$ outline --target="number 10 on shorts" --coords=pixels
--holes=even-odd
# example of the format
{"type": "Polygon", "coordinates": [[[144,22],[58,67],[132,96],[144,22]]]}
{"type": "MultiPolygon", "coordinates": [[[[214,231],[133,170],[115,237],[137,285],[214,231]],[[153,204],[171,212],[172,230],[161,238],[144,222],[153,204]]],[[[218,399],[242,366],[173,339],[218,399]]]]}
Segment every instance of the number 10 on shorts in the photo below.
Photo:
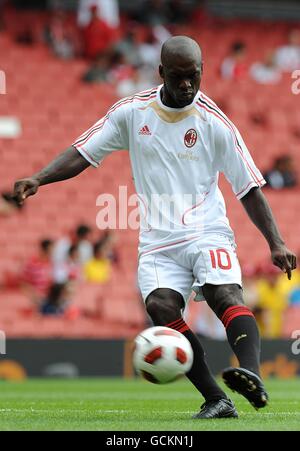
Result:
{"type": "Polygon", "coordinates": [[[211,260],[212,268],[217,269],[215,268],[219,268],[225,270],[229,270],[233,267],[232,266],[231,260],[229,252],[225,249],[220,248],[220,249],[213,250],[209,250],[211,260]]]}

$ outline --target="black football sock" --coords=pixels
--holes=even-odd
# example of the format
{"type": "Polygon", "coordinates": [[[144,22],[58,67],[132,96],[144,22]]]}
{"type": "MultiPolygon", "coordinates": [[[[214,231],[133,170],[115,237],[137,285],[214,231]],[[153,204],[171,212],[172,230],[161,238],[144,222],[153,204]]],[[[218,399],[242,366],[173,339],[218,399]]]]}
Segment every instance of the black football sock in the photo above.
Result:
{"type": "Polygon", "coordinates": [[[225,326],[228,340],[230,345],[238,360],[241,367],[249,370],[259,375],[260,343],[260,338],[258,329],[254,315],[247,307],[241,305],[229,307],[221,317],[221,320],[225,326]]]}
{"type": "Polygon", "coordinates": [[[194,333],[190,330],[188,326],[181,317],[177,321],[164,325],[182,333],[190,342],[194,353],[194,358],[192,368],[186,375],[188,378],[207,401],[227,398],[226,394],[223,391],[217,384],[207,365],[205,357],[205,353],[199,340],[194,333]]]}

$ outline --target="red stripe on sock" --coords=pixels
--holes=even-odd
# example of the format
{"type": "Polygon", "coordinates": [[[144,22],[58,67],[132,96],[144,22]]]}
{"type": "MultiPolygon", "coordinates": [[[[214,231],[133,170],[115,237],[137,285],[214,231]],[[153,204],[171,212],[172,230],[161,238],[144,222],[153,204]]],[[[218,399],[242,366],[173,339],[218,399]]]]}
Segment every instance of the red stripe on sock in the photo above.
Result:
{"type": "Polygon", "coordinates": [[[239,313],[234,314],[230,317],[226,323],[225,325],[224,323],[225,328],[227,328],[233,319],[239,316],[249,316],[255,318],[252,312],[251,311],[245,312],[247,311],[239,313]]]}
{"type": "Polygon", "coordinates": [[[226,309],[226,310],[223,314],[221,318],[221,321],[224,323],[226,321],[227,317],[231,315],[234,312],[239,311],[245,307],[243,306],[237,305],[239,306],[232,306],[226,309]]]}
{"type": "Polygon", "coordinates": [[[179,329],[177,330],[181,333],[183,333],[188,330],[189,330],[189,326],[185,323],[184,322],[184,326],[183,326],[179,329]]]}
{"type": "Polygon", "coordinates": [[[221,319],[223,323],[225,328],[227,328],[233,319],[239,316],[249,316],[255,318],[253,314],[250,310],[250,309],[244,306],[236,306],[234,307],[230,307],[226,310],[221,319]]]}
{"type": "Polygon", "coordinates": [[[166,325],[165,327],[168,327],[178,331],[182,333],[190,329],[189,328],[189,327],[182,318],[179,319],[166,325]]]}
{"type": "Polygon", "coordinates": [[[164,326],[166,327],[173,328],[173,329],[184,320],[181,318],[177,320],[170,323],[164,326]]]}
{"type": "Polygon", "coordinates": [[[182,321],[173,327],[173,329],[177,330],[178,332],[183,326],[184,328],[185,322],[183,320],[182,321]]]}

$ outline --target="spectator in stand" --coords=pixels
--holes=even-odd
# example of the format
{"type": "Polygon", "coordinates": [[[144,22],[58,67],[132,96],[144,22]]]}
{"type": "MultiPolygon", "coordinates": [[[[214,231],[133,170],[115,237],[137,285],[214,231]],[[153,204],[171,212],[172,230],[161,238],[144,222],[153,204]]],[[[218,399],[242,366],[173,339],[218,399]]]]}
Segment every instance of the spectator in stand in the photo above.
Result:
{"type": "Polygon", "coordinates": [[[78,14],[77,21],[80,28],[87,26],[90,22],[91,18],[91,7],[96,7],[98,17],[106,22],[111,28],[116,29],[118,28],[120,24],[119,7],[118,0],[79,0],[78,14]]]}
{"type": "Polygon", "coordinates": [[[111,274],[111,262],[109,258],[109,251],[110,247],[105,240],[102,240],[97,242],[94,246],[94,254],[93,258],[86,263],[84,267],[84,273],[86,281],[96,283],[103,284],[109,281],[111,274]]]}
{"type": "Polygon", "coordinates": [[[86,82],[87,83],[97,83],[108,82],[109,80],[108,76],[109,68],[109,58],[105,55],[98,55],[93,63],[84,74],[82,77],[82,81],[86,82]]]}
{"type": "Polygon", "coordinates": [[[262,335],[267,338],[279,338],[282,334],[283,316],[288,304],[287,298],[284,292],[282,291],[279,280],[280,270],[271,264],[267,263],[263,265],[259,271],[262,277],[257,282],[257,289],[259,301],[257,306],[262,310],[260,327],[262,335]]]}
{"type": "Polygon", "coordinates": [[[278,48],[275,54],[275,62],[279,69],[284,72],[291,72],[300,68],[300,29],[294,29],[289,33],[288,40],[287,44],[278,48]]]}
{"type": "Polygon", "coordinates": [[[257,312],[256,311],[258,307],[259,300],[257,288],[257,282],[258,278],[257,267],[251,263],[247,263],[242,265],[243,283],[243,291],[245,303],[253,312],[257,312]]]}
{"type": "Polygon", "coordinates": [[[97,10],[97,6],[91,6],[91,19],[89,24],[83,29],[84,51],[84,56],[90,59],[94,60],[97,56],[106,54],[111,48],[114,42],[115,38],[115,31],[102,19],[98,17],[97,10]]]}
{"type": "Polygon", "coordinates": [[[108,77],[112,82],[113,83],[117,83],[131,78],[133,74],[133,69],[131,65],[127,62],[125,57],[121,52],[117,51],[113,51],[111,55],[110,62],[109,76],[108,77]]]}
{"type": "Polygon", "coordinates": [[[116,88],[117,95],[122,98],[133,95],[137,92],[143,91],[144,90],[149,89],[155,85],[155,81],[150,79],[149,75],[149,69],[148,71],[140,67],[132,67],[132,77],[124,79],[117,83],[116,88]]]}
{"type": "Polygon", "coordinates": [[[53,14],[49,24],[45,30],[45,35],[46,41],[49,45],[53,52],[56,56],[62,59],[69,59],[75,57],[75,50],[74,35],[73,31],[68,22],[65,11],[61,9],[53,10],[53,14]]]}
{"type": "Polygon", "coordinates": [[[195,332],[201,336],[207,338],[211,338],[217,340],[226,340],[226,335],[224,327],[222,323],[213,312],[210,308],[206,302],[196,302],[191,304],[194,309],[193,325],[195,332]]]}
{"type": "Polygon", "coordinates": [[[136,7],[131,15],[131,18],[140,24],[140,23],[148,25],[152,27],[159,25],[163,25],[168,23],[168,15],[169,9],[166,1],[162,0],[146,0],[136,7]]]}
{"type": "Polygon", "coordinates": [[[110,229],[106,229],[100,241],[102,242],[105,247],[106,256],[111,262],[117,266],[119,266],[120,262],[119,254],[116,247],[118,240],[118,238],[114,231],[110,229]]]}
{"type": "MultiPolygon", "coordinates": [[[[278,285],[280,288],[280,292],[284,295],[286,299],[288,304],[291,306],[296,306],[294,305],[300,306],[300,269],[298,268],[297,267],[295,271],[294,271],[292,279],[289,281],[285,281],[286,277],[281,277],[285,275],[284,274],[280,274],[278,278],[278,285]]],[[[300,253],[298,253],[298,262],[300,258],[300,253]]]]}
{"type": "Polygon", "coordinates": [[[40,313],[44,315],[61,316],[63,315],[70,319],[74,319],[79,316],[79,309],[75,308],[70,305],[73,293],[72,287],[70,283],[53,283],[49,288],[47,295],[41,303],[39,307],[40,313]]]}
{"type": "Polygon", "coordinates": [[[227,79],[234,80],[238,81],[247,78],[247,65],[245,64],[246,48],[245,44],[241,41],[233,42],[230,53],[223,61],[221,67],[221,75],[223,79],[227,79]]]}
{"type": "Polygon", "coordinates": [[[74,244],[69,249],[67,259],[66,261],[60,262],[54,265],[54,281],[57,283],[65,283],[69,281],[80,281],[82,277],[82,265],[80,264],[79,257],[78,245],[74,244]]]}
{"type": "Polygon", "coordinates": [[[138,66],[141,64],[141,60],[138,48],[137,35],[134,29],[128,27],[128,29],[124,36],[115,46],[115,51],[120,52],[125,57],[127,62],[133,66],[138,66]]]}
{"type": "Polygon", "coordinates": [[[149,29],[146,38],[144,42],[139,45],[139,52],[141,63],[150,68],[156,68],[160,59],[160,51],[161,45],[155,35],[154,29],[149,29]]]}
{"type": "Polygon", "coordinates": [[[22,207],[22,205],[19,205],[9,192],[2,192],[0,196],[0,216],[9,216],[20,210],[22,207]]]}
{"type": "Polygon", "coordinates": [[[294,168],[294,163],[292,157],[288,155],[284,155],[275,159],[273,167],[263,175],[266,181],[268,186],[273,189],[291,188],[297,186],[297,179],[296,172],[294,168]]]}
{"type": "Polygon", "coordinates": [[[250,75],[252,79],[258,83],[263,84],[275,84],[279,83],[282,77],[281,72],[277,66],[275,61],[274,52],[269,52],[266,56],[264,62],[257,62],[253,64],[250,68],[250,75]]]}
{"type": "Polygon", "coordinates": [[[22,279],[22,285],[24,290],[34,303],[39,303],[40,299],[44,297],[53,281],[53,266],[52,262],[53,242],[51,239],[43,239],[39,244],[39,252],[28,260],[24,267],[21,279],[22,279]]]}
{"type": "Polygon", "coordinates": [[[167,5],[168,9],[167,14],[167,19],[169,24],[178,24],[187,23],[188,18],[191,12],[191,7],[188,5],[182,0],[169,0],[168,4],[167,5]]]}
{"type": "Polygon", "coordinates": [[[69,235],[62,238],[57,242],[54,248],[53,256],[53,260],[56,266],[59,263],[66,262],[68,259],[68,253],[72,245],[77,245],[79,260],[80,264],[82,265],[88,261],[92,257],[93,253],[93,246],[90,240],[91,232],[91,228],[85,224],[81,224],[77,226],[76,230],[69,235]]]}
{"type": "Polygon", "coordinates": [[[111,52],[105,55],[99,55],[96,60],[84,75],[82,78],[83,81],[91,83],[97,83],[105,81],[116,85],[124,80],[130,80],[134,73],[134,69],[126,60],[125,56],[119,51],[111,50],[111,52]]]}

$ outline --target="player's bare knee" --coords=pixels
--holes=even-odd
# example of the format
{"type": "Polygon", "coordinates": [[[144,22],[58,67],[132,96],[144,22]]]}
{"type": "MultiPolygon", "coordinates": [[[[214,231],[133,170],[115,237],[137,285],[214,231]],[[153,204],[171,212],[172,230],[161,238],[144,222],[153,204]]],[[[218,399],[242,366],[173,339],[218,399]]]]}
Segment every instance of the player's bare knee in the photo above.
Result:
{"type": "Polygon", "coordinates": [[[178,319],[181,315],[181,311],[183,300],[180,294],[174,296],[174,292],[172,293],[163,292],[162,289],[157,289],[148,296],[146,300],[146,308],[148,313],[155,325],[165,325],[169,323],[178,319]]]}
{"type": "Polygon", "coordinates": [[[203,288],[203,292],[205,297],[208,304],[220,319],[225,311],[230,307],[238,305],[244,305],[244,302],[241,288],[238,284],[234,284],[216,285],[206,284],[203,288]]]}

